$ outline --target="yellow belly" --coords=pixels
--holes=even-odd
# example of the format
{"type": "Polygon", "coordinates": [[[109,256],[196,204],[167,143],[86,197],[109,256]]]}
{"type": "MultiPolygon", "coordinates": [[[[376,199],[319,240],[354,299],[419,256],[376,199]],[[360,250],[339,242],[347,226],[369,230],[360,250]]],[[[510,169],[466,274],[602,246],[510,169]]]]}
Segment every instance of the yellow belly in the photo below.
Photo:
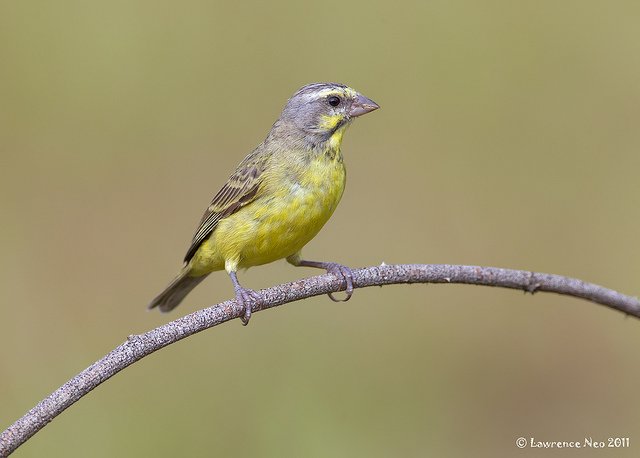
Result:
{"type": "Polygon", "coordinates": [[[317,234],[333,213],[343,195],[346,173],[339,153],[330,159],[323,155],[310,162],[295,180],[288,179],[286,172],[271,178],[270,189],[240,210],[221,221],[211,235],[201,246],[191,261],[191,274],[196,276],[223,269],[232,270],[265,264],[288,256],[298,252],[317,234]]]}

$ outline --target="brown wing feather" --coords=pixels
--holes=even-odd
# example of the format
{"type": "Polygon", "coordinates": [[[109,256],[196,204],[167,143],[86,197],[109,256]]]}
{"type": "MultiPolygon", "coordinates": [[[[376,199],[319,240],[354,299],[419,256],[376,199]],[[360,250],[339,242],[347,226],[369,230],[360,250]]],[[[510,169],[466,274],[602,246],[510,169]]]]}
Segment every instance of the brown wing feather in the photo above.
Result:
{"type": "Polygon", "coordinates": [[[234,213],[254,199],[258,192],[261,182],[261,175],[264,169],[267,156],[256,150],[244,159],[226,183],[214,197],[204,214],[185,257],[185,262],[189,262],[200,246],[216,228],[220,220],[234,213]]]}

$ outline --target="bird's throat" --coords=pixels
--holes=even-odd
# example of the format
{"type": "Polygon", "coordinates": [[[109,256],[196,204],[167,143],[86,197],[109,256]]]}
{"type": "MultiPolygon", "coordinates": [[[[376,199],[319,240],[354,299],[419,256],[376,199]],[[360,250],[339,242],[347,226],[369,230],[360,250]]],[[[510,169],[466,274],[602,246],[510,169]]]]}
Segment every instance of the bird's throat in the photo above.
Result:
{"type": "Polygon", "coordinates": [[[329,137],[326,142],[327,149],[334,150],[339,153],[342,142],[344,133],[346,130],[349,124],[345,122],[345,124],[337,128],[329,137]]]}

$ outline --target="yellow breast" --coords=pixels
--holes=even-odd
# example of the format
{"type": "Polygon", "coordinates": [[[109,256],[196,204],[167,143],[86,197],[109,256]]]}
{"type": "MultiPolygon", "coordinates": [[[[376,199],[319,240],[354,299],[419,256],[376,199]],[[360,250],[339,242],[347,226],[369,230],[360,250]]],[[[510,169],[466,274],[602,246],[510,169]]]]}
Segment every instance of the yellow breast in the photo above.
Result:
{"type": "Polygon", "coordinates": [[[325,154],[318,154],[298,162],[294,160],[276,161],[275,165],[265,172],[264,189],[256,199],[232,215],[222,220],[209,239],[205,241],[194,257],[192,264],[193,273],[197,275],[225,268],[232,270],[264,264],[289,256],[299,251],[317,234],[333,213],[343,194],[346,178],[346,173],[339,150],[335,149],[325,154]]]}

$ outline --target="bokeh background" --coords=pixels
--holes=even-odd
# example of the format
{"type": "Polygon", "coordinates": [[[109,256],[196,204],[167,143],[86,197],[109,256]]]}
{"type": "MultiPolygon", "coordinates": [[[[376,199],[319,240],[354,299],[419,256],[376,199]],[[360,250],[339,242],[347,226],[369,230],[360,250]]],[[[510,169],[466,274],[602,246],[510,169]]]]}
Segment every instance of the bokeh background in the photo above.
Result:
{"type": "MultiPolygon", "coordinates": [[[[311,81],[344,81],[378,102],[382,109],[355,122],[342,148],[349,172],[346,194],[332,220],[304,252],[309,258],[334,260],[353,266],[411,262],[479,264],[559,273],[599,283],[632,295],[640,293],[639,201],[640,97],[640,3],[632,1],[537,1],[296,2],[134,1],[88,2],[62,0],[0,3],[0,424],[2,430],[48,394],[127,337],[234,295],[226,274],[214,274],[170,316],[145,310],[146,304],[174,276],[205,206],[242,157],[261,141],[291,92],[311,81]]],[[[335,304],[323,296],[255,315],[248,329],[234,321],[162,350],[116,376],[68,410],[18,450],[19,457],[208,456],[244,457],[637,456],[640,451],[640,322],[600,306],[570,298],[470,286],[416,285],[358,290],[348,304],[335,304]],[[518,436],[540,440],[576,440],[630,437],[630,449],[543,452],[514,446],[518,436]]],[[[318,273],[277,263],[241,274],[243,283],[256,289],[318,273]]]]}

